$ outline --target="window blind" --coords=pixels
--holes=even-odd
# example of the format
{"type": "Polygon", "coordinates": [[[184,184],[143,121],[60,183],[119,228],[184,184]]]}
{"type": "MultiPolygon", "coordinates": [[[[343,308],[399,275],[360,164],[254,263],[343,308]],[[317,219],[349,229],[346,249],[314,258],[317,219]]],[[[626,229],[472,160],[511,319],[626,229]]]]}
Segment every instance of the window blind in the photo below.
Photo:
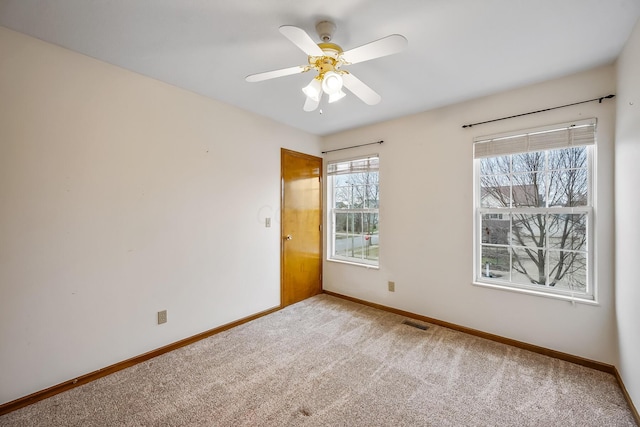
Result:
{"type": "Polygon", "coordinates": [[[561,124],[549,127],[526,130],[514,133],[480,137],[474,139],[474,158],[480,158],[514,154],[528,152],[567,148],[574,146],[594,145],[596,132],[596,118],[561,124]]]}
{"type": "Polygon", "coordinates": [[[379,168],[379,159],[377,155],[373,155],[367,157],[345,161],[330,163],[327,166],[327,175],[337,175],[368,172],[373,171],[377,171],[379,168]]]}

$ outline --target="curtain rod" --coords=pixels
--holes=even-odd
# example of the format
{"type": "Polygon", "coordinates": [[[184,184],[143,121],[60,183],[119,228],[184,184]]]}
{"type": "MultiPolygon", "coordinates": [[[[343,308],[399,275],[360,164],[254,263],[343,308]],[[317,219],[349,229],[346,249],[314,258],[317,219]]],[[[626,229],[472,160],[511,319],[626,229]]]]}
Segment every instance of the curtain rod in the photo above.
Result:
{"type": "Polygon", "coordinates": [[[509,119],[537,113],[544,112],[556,109],[563,108],[580,104],[596,101],[602,103],[603,99],[609,99],[615,97],[614,93],[610,95],[574,103],[553,107],[535,111],[514,115],[500,118],[471,124],[463,125],[462,128],[469,128],[473,126],[494,122],[509,119]]]}
{"type": "Polygon", "coordinates": [[[325,154],[331,152],[344,150],[354,148],[370,145],[377,144],[381,144],[385,141],[381,140],[380,141],[351,146],[337,149],[325,151],[322,151],[322,154],[325,154]]]}

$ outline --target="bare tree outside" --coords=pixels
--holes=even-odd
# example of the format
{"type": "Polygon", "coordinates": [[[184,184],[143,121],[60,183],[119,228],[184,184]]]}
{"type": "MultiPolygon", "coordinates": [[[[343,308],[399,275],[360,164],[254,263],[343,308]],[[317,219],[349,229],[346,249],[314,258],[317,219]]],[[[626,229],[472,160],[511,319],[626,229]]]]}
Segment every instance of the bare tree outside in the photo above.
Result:
{"type": "Polygon", "coordinates": [[[505,156],[481,159],[481,206],[490,212],[482,213],[482,255],[483,275],[497,278],[511,274],[511,282],[548,286],[584,292],[586,288],[587,254],[587,214],[579,209],[562,209],[588,206],[588,170],[586,146],[555,150],[523,153],[505,156]]]}

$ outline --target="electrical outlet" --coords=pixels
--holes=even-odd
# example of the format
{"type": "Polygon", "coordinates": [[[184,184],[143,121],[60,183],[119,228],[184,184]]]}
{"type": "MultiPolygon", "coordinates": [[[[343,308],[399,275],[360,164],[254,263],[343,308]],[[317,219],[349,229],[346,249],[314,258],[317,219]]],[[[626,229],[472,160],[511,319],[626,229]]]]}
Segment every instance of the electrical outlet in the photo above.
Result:
{"type": "Polygon", "coordinates": [[[389,281],[388,284],[388,290],[391,292],[395,292],[395,282],[391,281],[389,281]]]}
{"type": "Polygon", "coordinates": [[[167,322],[167,310],[162,310],[164,311],[160,311],[157,313],[158,317],[158,324],[163,324],[167,322]]]}

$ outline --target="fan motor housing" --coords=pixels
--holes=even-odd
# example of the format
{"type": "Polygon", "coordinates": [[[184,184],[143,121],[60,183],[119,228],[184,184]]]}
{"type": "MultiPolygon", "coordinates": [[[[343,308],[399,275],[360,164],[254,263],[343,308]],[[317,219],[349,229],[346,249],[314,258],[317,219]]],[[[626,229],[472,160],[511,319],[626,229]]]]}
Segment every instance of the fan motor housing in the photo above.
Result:
{"type": "Polygon", "coordinates": [[[330,57],[319,57],[316,61],[311,63],[312,66],[317,69],[320,75],[330,71],[334,71],[336,67],[336,60],[330,57]]]}
{"type": "Polygon", "coordinates": [[[324,52],[326,56],[330,56],[336,59],[338,55],[343,53],[343,52],[342,48],[338,45],[333,43],[319,43],[318,45],[323,52],[324,52]]]}
{"type": "Polygon", "coordinates": [[[309,64],[316,69],[321,75],[327,72],[336,70],[342,64],[339,59],[339,56],[343,51],[341,47],[332,43],[320,43],[318,45],[322,50],[325,55],[321,57],[309,56],[309,64]]]}

